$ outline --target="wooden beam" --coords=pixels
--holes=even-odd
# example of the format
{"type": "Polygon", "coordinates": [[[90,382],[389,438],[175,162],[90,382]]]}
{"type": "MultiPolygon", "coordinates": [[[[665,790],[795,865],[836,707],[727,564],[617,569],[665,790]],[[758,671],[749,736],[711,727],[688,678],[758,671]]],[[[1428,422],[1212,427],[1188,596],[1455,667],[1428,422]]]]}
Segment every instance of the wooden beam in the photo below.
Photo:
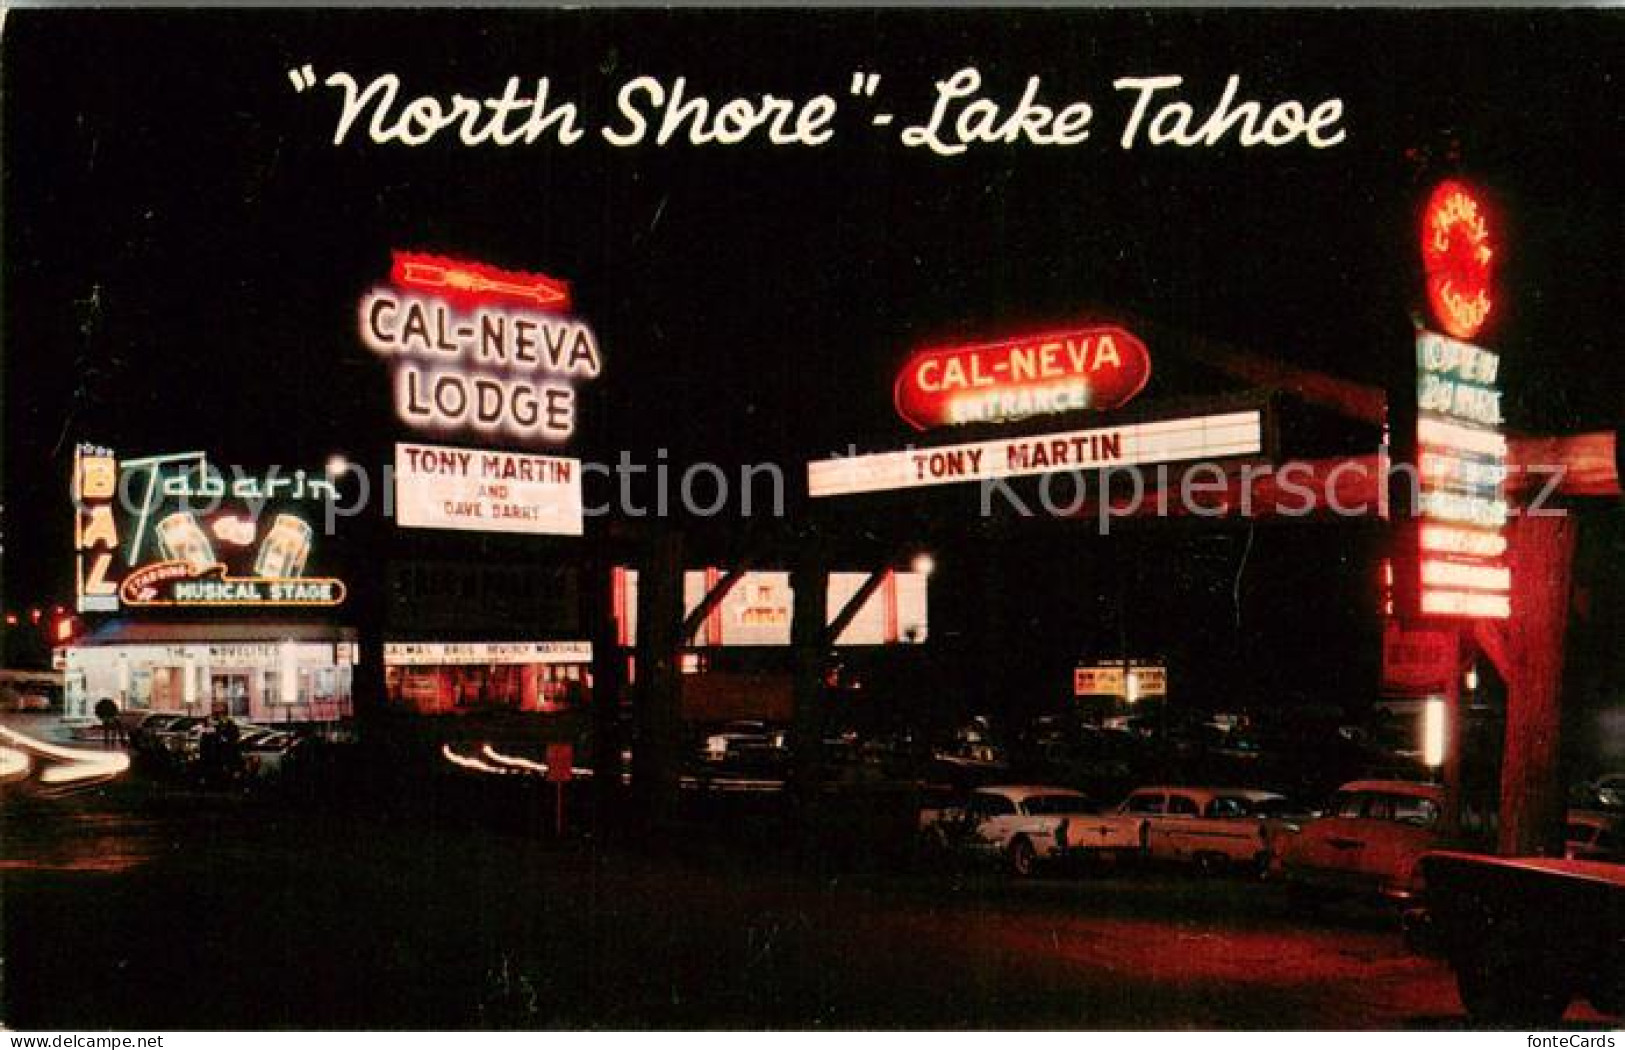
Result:
{"type": "Polygon", "coordinates": [[[1589,497],[1620,498],[1623,494],[1619,472],[1618,431],[1600,431],[1573,435],[1510,437],[1508,441],[1509,495],[1533,498],[1546,486],[1548,476],[1555,471],[1562,471],[1562,480],[1553,495],[1582,498],[1589,497]]]}
{"type": "Polygon", "coordinates": [[[680,640],[683,646],[690,645],[699,630],[737,585],[751,571],[752,559],[746,558],[727,572],[688,615],[683,622],[680,640]]]}
{"type": "MultiPolygon", "coordinates": [[[[1274,465],[1233,461],[1220,464],[1186,465],[1169,470],[1167,486],[1147,486],[1136,499],[1132,493],[1117,493],[1106,500],[1112,520],[1148,517],[1238,517],[1243,519],[1357,517],[1380,517],[1386,512],[1387,500],[1381,456],[1374,454],[1295,461],[1287,474],[1274,465]]],[[[1103,515],[1099,498],[1084,501],[1061,516],[1072,518],[1097,518],[1103,515]]]]}
{"type": "Polygon", "coordinates": [[[1524,516],[1514,518],[1508,525],[1508,556],[1517,585],[1512,592],[1512,629],[1506,632],[1512,673],[1507,681],[1506,731],[1501,781],[1499,852],[1512,856],[1539,855],[1561,848],[1565,795],[1560,766],[1561,692],[1573,557],[1578,523],[1572,515],[1524,516]]]}
{"type": "Polygon", "coordinates": [[[1300,367],[1248,351],[1187,338],[1182,348],[1186,357],[1255,386],[1288,391],[1307,403],[1325,408],[1351,419],[1380,426],[1387,422],[1387,394],[1381,387],[1357,382],[1315,370],[1300,367]]]}
{"type": "Polygon", "coordinates": [[[833,646],[842,633],[847,629],[865,605],[884,584],[893,571],[889,564],[872,571],[864,582],[829,623],[825,630],[824,639],[826,646],[833,646]]]}

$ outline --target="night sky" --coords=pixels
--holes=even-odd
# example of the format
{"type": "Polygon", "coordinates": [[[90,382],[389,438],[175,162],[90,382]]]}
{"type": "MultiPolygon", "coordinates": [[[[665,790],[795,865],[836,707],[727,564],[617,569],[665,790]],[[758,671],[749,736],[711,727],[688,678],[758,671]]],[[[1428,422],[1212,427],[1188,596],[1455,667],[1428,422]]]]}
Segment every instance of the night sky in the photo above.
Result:
{"type": "MultiPolygon", "coordinates": [[[[1426,187],[1444,176],[1466,177],[1487,192],[1505,232],[1497,319],[1482,341],[1502,351],[1511,425],[1538,431],[1616,426],[1625,403],[1618,298],[1621,274],[1619,12],[1367,13],[1310,12],[782,13],[12,13],[4,38],[6,602],[64,598],[70,577],[67,478],[72,442],[91,439],[132,453],[203,447],[224,462],[319,464],[332,449],[380,449],[391,424],[386,374],[356,338],[356,301],[387,276],[391,248],[434,250],[564,277],[604,347],[605,375],[582,389],[581,453],[671,448],[673,459],[797,463],[853,442],[901,444],[910,434],[890,406],[896,365],[918,346],[1120,313],[1350,378],[1382,383],[1409,367],[1408,314],[1419,304],[1415,220],[1426,187]],[[580,103],[589,135],[576,146],[488,147],[331,144],[338,94],[293,91],[286,70],[307,63],[324,75],[400,73],[406,94],[497,93],[508,76],[551,77],[555,91],[580,103]],[[822,148],[608,147],[592,132],[611,116],[618,85],[644,72],[712,96],[831,93],[841,105],[834,142],[822,148]],[[1334,149],[1117,149],[1131,96],[1111,90],[1114,77],[1177,73],[1202,112],[1235,71],[1248,98],[1344,99],[1347,143],[1334,149]],[[975,64],[991,96],[1012,103],[1037,73],[1047,101],[1091,100],[1096,132],[1082,147],[985,146],[952,160],[905,148],[846,92],[855,70],[882,73],[881,99],[903,124],[928,113],[934,79],[975,64]]],[[[1288,537],[1268,552],[1287,574],[1307,550],[1288,537]]],[[[1223,609],[1235,566],[1228,552],[1209,589],[1223,609]]],[[[1143,397],[1193,393],[1153,381],[1143,397]]]]}

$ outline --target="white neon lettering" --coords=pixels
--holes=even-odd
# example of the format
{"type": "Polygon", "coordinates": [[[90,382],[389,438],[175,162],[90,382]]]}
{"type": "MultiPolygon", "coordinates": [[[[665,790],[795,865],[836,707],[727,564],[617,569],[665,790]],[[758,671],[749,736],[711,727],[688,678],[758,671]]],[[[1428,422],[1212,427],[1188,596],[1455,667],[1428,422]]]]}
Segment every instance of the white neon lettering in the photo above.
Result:
{"type": "Polygon", "coordinates": [[[327,77],[323,86],[341,90],[343,100],[332,143],[341,146],[358,120],[370,111],[367,133],[372,142],[382,144],[397,142],[409,147],[423,146],[448,127],[456,126],[463,145],[474,146],[490,142],[502,148],[521,142],[530,145],[549,132],[560,145],[572,145],[582,137],[575,104],[549,105],[550,82],[546,77],[537,80],[534,94],[529,99],[518,98],[519,78],[510,76],[501,97],[478,100],[455,93],[444,103],[432,96],[417,96],[392,117],[400,90],[400,78],[394,73],[381,74],[362,88],[348,72],[335,72],[327,77]],[[509,120],[529,109],[529,115],[519,127],[510,126],[509,120]]]}
{"type": "Polygon", "coordinates": [[[1158,93],[1174,91],[1182,86],[1185,78],[1173,75],[1119,78],[1112,83],[1115,90],[1137,93],[1119,141],[1122,149],[1133,149],[1144,126],[1146,141],[1155,146],[1214,147],[1235,133],[1235,141],[1245,148],[1256,146],[1283,147],[1301,138],[1312,148],[1323,149],[1341,144],[1347,135],[1337,126],[1344,112],[1341,99],[1326,99],[1309,111],[1301,100],[1283,100],[1264,112],[1263,103],[1252,99],[1234,105],[1240,86],[1240,75],[1231,74],[1216,106],[1193,131],[1197,109],[1189,102],[1158,93]]]}

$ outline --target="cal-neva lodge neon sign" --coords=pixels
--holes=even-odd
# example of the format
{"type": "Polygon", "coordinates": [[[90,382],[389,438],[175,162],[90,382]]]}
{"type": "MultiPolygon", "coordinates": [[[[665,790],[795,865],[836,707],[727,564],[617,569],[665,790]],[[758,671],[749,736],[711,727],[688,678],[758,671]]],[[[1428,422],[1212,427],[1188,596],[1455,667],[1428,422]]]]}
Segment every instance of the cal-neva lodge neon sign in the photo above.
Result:
{"type": "Polygon", "coordinates": [[[498,435],[522,442],[560,442],[572,436],[576,423],[575,382],[597,377],[602,367],[597,338],[585,322],[568,314],[571,302],[568,284],[548,276],[433,255],[396,252],[389,285],[372,290],[360,302],[359,323],[362,342],[393,362],[395,407],[399,420],[411,428],[433,432],[498,435]]]}

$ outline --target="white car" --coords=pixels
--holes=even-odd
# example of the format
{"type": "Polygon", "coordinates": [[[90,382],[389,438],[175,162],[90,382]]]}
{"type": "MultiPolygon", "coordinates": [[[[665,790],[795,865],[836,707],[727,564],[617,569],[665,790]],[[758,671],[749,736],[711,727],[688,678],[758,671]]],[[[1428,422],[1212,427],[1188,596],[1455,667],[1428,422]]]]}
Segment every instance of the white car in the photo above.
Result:
{"type": "Polygon", "coordinates": [[[1340,788],[1323,816],[1303,826],[1300,832],[1283,840],[1280,869],[1289,886],[1304,890],[1378,896],[1401,902],[1413,899],[1423,890],[1421,859],[1427,852],[1462,845],[1447,839],[1439,826],[1445,800],[1443,786],[1433,783],[1381,780],[1351,782],[1340,788]]]}
{"type": "Polygon", "coordinates": [[[1017,875],[1030,875],[1039,864],[1072,856],[1119,852],[1139,853],[1143,847],[1143,821],[1098,812],[1098,807],[1080,792],[1061,787],[1038,785],[987,786],[973,790],[962,806],[923,810],[920,827],[930,842],[940,848],[999,858],[1017,875]]]}
{"type": "Polygon", "coordinates": [[[1146,851],[1154,859],[1195,864],[1209,871],[1229,867],[1249,867],[1261,873],[1267,871],[1274,851],[1274,840],[1286,809],[1286,799],[1282,795],[1262,790],[1206,787],[1154,786],[1135,790],[1120,808],[1120,813],[1146,819],[1146,851]]]}

